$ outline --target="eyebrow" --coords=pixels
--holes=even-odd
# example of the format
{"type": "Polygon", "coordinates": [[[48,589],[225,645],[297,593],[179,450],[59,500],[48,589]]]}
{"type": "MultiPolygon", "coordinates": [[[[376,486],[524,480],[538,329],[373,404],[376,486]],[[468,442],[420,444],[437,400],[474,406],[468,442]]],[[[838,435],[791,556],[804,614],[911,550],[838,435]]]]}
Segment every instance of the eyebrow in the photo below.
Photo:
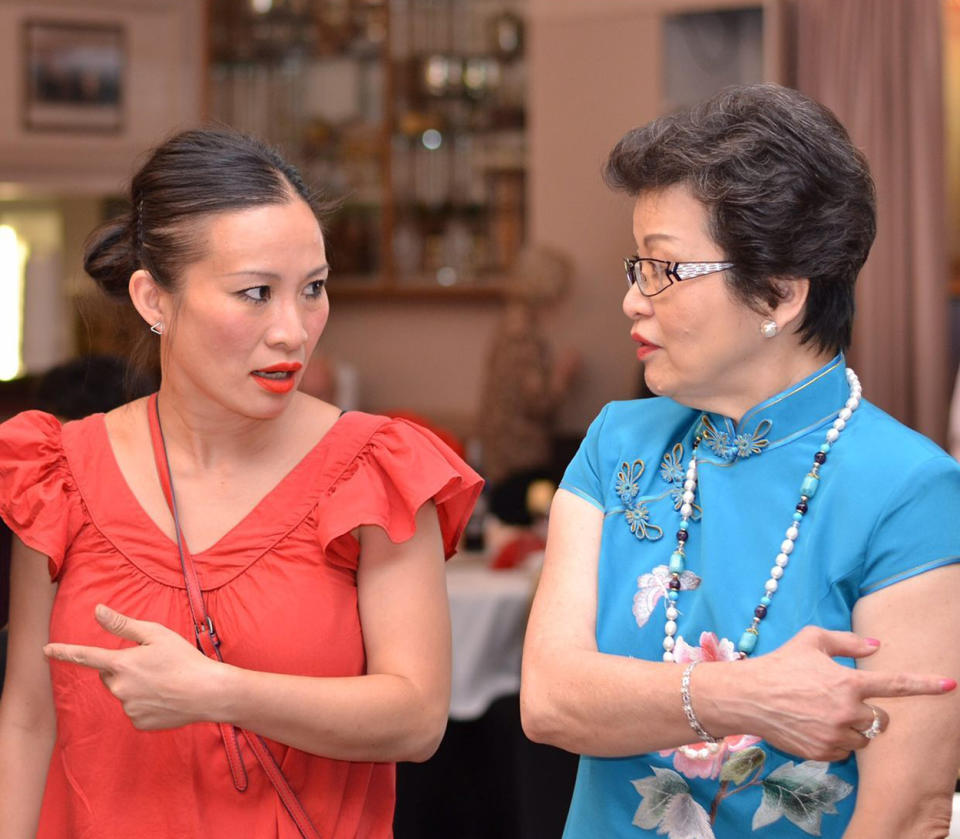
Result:
{"type": "Polygon", "coordinates": [[[651,244],[660,240],[679,241],[679,237],[663,233],[653,233],[645,236],[643,240],[644,247],[650,247],[651,244]]]}
{"type": "MultiPolygon", "coordinates": [[[[278,274],[268,271],[256,269],[245,269],[240,271],[230,272],[224,275],[228,277],[250,276],[257,277],[261,277],[267,279],[278,280],[281,278],[278,274]]],[[[328,275],[330,270],[329,265],[325,264],[311,270],[305,276],[308,278],[320,275],[328,275]]]]}

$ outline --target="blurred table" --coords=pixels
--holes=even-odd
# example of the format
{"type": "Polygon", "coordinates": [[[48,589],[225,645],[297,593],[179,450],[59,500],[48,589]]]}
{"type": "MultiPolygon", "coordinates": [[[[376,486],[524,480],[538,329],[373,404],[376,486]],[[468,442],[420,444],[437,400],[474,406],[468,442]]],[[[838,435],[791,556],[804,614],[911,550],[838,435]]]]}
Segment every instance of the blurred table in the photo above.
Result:
{"type": "Polygon", "coordinates": [[[522,567],[508,570],[491,570],[484,555],[468,554],[453,558],[447,565],[447,585],[451,616],[453,660],[450,717],[455,720],[468,720],[480,718],[497,698],[519,694],[522,648],[526,624],[538,573],[538,564],[526,564],[522,567]]]}

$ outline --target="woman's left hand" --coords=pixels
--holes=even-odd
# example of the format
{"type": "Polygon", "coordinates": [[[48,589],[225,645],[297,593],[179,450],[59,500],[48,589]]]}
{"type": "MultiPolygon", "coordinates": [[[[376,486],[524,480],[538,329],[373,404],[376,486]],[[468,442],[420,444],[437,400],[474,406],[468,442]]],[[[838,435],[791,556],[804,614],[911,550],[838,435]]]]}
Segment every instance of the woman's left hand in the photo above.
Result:
{"type": "Polygon", "coordinates": [[[45,656],[98,670],[105,687],[121,702],[124,711],[136,729],[149,730],[174,728],[204,719],[199,688],[212,680],[212,669],[218,665],[176,632],[158,623],[133,619],[101,604],[95,608],[95,619],[105,630],[118,637],[134,642],[137,646],[114,649],[51,642],[44,647],[45,656]]]}

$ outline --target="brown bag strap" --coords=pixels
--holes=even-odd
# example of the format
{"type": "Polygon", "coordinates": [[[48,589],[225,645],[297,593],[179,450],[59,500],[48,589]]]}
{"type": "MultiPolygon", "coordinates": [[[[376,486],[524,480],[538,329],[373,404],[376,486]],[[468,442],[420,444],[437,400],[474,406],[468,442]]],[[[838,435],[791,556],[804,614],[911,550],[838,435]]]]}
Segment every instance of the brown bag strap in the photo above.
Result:
{"type": "MultiPolygon", "coordinates": [[[[198,575],[192,558],[182,534],[165,443],[160,423],[157,393],[149,396],[148,413],[154,455],[162,488],[173,517],[178,549],[197,646],[207,656],[223,662],[219,640],[212,617],[207,612],[198,575]]],[[[247,789],[248,781],[237,737],[242,736],[254,754],[304,839],[320,839],[319,834],[262,737],[257,734],[226,723],[218,723],[235,788],[242,793],[247,789]]]]}

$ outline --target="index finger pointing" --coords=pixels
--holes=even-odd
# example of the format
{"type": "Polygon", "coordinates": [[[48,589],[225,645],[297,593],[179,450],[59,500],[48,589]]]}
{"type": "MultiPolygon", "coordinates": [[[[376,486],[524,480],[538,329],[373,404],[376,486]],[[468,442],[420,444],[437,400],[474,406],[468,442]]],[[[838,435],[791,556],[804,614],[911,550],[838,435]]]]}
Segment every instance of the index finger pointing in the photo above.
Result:
{"type": "Polygon", "coordinates": [[[76,664],[98,670],[112,670],[115,651],[98,647],[58,643],[49,643],[43,647],[44,654],[49,658],[76,664]]]}
{"type": "Polygon", "coordinates": [[[860,671],[863,675],[864,697],[898,697],[918,695],[939,695],[956,689],[957,683],[954,679],[931,675],[904,673],[893,673],[878,671],[860,671]]]}

